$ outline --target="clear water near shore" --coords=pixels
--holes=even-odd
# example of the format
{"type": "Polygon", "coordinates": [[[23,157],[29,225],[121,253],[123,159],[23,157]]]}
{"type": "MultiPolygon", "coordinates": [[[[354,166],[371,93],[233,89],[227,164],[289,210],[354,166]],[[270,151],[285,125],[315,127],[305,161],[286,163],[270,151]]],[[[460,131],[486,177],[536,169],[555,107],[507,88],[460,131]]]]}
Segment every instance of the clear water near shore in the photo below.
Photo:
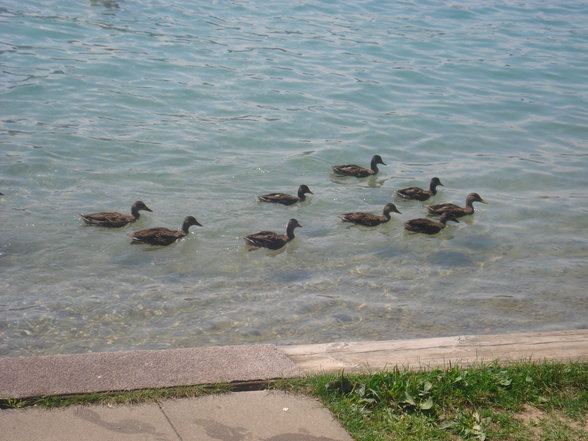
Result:
{"type": "Polygon", "coordinates": [[[588,56],[588,5],[584,2],[274,2],[270,9],[265,2],[121,2],[0,2],[0,227],[0,355],[24,355],[254,343],[302,343],[585,328],[588,309],[588,56]],[[476,214],[432,237],[406,234],[401,222],[425,215],[424,203],[395,200],[394,190],[411,185],[425,186],[433,175],[445,184],[433,201],[463,202],[467,193],[478,191],[490,204],[477,206],[476,214]],[[185,215],[194,215],[205,227],[193,228],[189,237],[165,249],[129,245],[128,232],[153,226],[179,227],[185,215]],[[78,213],[108,210],[128,212],[133,201],[140,199],[153,209],[132,226],[114,231],[83,226],[78,213]],[[280,252],[246,251],[242,236],[260,230],[282,231],[292,216],[303,224],[295,240],[280,252]],[[348,211],[379,211],[392,200],[403,213],[377,229],[349,228],[336,217],[348,211]],[[387,164],[378,176],[360,181],[331,176],[330,165],[350,162],[366,165],[377,152],[387,164]],[[293,192],[304,182],[315,192],[306,203],[286,208],[259,203],[254,196],[273,191],[293,192]]]}

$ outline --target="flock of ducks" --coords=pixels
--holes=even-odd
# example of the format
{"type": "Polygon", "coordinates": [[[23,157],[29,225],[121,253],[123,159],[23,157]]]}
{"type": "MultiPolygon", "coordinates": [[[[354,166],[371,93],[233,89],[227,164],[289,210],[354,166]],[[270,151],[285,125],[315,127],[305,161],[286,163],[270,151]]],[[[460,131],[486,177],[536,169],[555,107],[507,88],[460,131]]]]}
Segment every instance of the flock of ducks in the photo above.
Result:
{"type": "MultiPolygon", "coordinates": [[[[469,193],[463,207],[450,203],[433,204],[426,207],[430,216],[440,216],[438,222],[428,218],[411,219],[404,224],[405,229],[413,233],[435,234],[444,229],[448,221],[459,222],[458,217],[474,214],[473,202],[487,203],[478,193],[469,193]]],[[[173,230],[163,227],[150,228],[130,233],[131,244],[169,245],[188,234],[190,226],[202,226],[192,215],[184,219],[181,229],[173,230]]],[[[136,221],[140,216],[140,211],[152,212],[143,201],[137,201],[131,206],[131,215],[114,212],[102,212],[80,215],[85,223],[102,227],[119,228],[136,221]]],[[[269,231],[263,231],[243,237],[246,243],[255,249],[261,247],[276,250],[281,248],[295,237],[294,230],[302,225],[295,219],[289,219],[285,235],[269,231]]],[[[392,213],[401,213],[393,203],[388,203],[384,207],[382,215],[363,212],[346,213],[340,217],[342,221],[365,226],[373,227],[389,221],[392,213]]],[[[369,169],[352,164],[333,166],[333,171],[336,175],[362,178],[375,175],[379,172],[378,165],[386,165],[380,155],[373,155],[369,169]]],[[[437,194],[437,187],[443,185],[438,177],[432,177],[428,190],[417,187],[410,187],[398,190],[396,193],[399,197],[412,200],[424,201],[437,194]]],[[[263,202],[291,205],[305,200],[307,194],[314,194],[307,185],[300,185],[297,195],[274,193],[258,196],[259,200],[263,202]]]]}

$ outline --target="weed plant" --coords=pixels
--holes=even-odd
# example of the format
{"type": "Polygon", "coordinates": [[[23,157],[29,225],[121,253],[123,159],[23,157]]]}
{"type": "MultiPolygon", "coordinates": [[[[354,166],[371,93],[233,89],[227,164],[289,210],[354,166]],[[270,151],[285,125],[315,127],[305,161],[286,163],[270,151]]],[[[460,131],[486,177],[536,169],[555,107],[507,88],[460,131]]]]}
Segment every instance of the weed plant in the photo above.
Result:
{"type": "Polygon", "coordinates": [[[585,429],[588,406],[588,364],[527,363],[507,366],[496,364],[467,368],[454,367],[417,372],[399,369],[367,375],[326,375],[304,379],[292,387],[318,396],[358,441],[415,440],[429,441],[434,440],[534,440],[588,440],[588,434],[585,429]],[[525,424],[518,416],[530,408],[545,416],[542,423],[525,424]]]}

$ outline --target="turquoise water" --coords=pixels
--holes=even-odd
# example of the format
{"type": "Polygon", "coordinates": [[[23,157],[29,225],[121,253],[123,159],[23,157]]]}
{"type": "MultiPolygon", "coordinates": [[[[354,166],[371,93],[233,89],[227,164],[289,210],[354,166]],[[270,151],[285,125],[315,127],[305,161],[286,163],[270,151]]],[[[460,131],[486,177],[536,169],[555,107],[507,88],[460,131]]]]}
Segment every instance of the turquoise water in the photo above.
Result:
{"type": "Polygon", "coordinates": [[[302,343],[585,328],[588,308],[588,27],[588,3],[576,1],[369,2],[341,1],[146,2],[130,1],[0,1],[0,233],[0,355],[24,355],[254,343],[302,343]],[[468,192],[479,192],[490,204],[476,206],[476,214],[432,237],[405,233],[401,222],[425,215],[424,203],[396,200],[394,190],[411,185],[425,186],[436,175],[445,185],[431,202],[463,202],[468,192]],[[127,233],[156,225],[178,228],[186,215],[194,215],[204,226],[170,247],[131,246],[127,233]],[[153,210],[133,225],[115,231],[84,226],[78,213],[128,210],[140,198],[153,210]],[[241,237],[260,230],[284,231],[289,217],[300,221],[296,239],[278,252],[247,250],[241,237]],[[336,217],[350,211],[378,212],[392,200],[402,213],[378,228],[350,228],[336,217]],[[372,154],[380,154],[387,164],[376,177],[360,180],[333,177],[330,165],[352,163],[368,166],[372,154]],[[276,191],[294,193],[301,183],[314,192],[304,204],[287,207],[258,203],[255,195],[276,191]]]}

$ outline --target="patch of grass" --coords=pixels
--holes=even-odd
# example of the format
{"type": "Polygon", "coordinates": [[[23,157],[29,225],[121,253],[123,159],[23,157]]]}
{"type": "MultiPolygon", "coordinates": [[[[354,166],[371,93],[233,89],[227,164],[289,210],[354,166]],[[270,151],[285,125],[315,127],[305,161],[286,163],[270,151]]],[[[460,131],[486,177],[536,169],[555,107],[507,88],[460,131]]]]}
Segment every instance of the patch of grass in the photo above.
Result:
{"type": "Polygon", "coordinates": [[[91,404],[114,405],[122,405],[149,402],[153,402],[164,399],[185,398],[201,396],[209,394],[229,392],[232,388],[227,384],[218,384],[211,386],[188,386],[165,388],[135,390],[131,391],[90,393],[77,395],[43,397],[27,399],[12,399],[0,400],[0,409],[7,408],[42,407],[50,408],[57,407],[63,407],[73,405],[87,405],[91,404]]]}
{"type": "Polygon", "coordinates": [[[326,375],[288,382],[277,387],[313,394],[320,398],[357,441],[418,440],[497,440],[530,441],[546,439],[553,440],[588,440],[584,426],[573,422],[585,420],[588,410],[588,364],[584,363],[524,363],[507,366],[496,363],[469,368],[454,367],[416,372],[402,369],[366,375],[326,375]],[[516,418],[515,413],[523,411],[525,405],[547,412],[556,411],[567,417],[539,427],[530,428],[528,424],[516,418]]]}

